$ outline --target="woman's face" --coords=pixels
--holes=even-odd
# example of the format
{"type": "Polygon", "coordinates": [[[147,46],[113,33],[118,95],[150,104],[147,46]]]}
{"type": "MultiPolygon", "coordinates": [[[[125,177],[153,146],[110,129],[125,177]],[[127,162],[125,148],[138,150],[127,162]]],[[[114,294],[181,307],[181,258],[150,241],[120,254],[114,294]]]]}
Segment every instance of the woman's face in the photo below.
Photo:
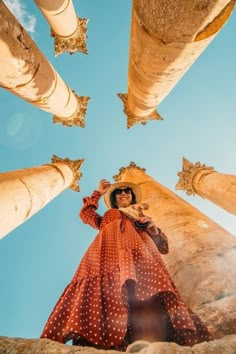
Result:
{"type": "Polygon", "coordinates": [[[127,207],[131,204],[132,200],[132,189],[129,187],[120,187],[122,188],[117,188],[115,191],[115,196],[116,204],[118,208],[123,207],[127,207]]]}

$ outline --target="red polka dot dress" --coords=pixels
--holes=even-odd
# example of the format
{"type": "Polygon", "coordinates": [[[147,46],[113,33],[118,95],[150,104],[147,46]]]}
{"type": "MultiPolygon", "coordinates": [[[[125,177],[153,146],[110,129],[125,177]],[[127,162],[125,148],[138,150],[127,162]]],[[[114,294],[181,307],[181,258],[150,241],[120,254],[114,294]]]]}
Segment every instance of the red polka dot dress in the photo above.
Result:
{"type": "Polygon", "coordinates": [[[135,328],[132,324],[131,307],[141,309],[145,314],[145,306],[157,317],[160,312],[160,305],[165,316],[167,332],[165,341],[173,341],[182,345],[193,345],[199,342],[210,340],[210,336],[207,329],[198,317],[183,302],[162,260],[160,253],[168,253],[168,244],[166,236],[161,231],[156,239],[152,239],[146,232],[136,228],[133,221],[116,209],[109,209],[102,217],[96,213],[101,195],[98,191],[94,191],[91,197],[84,198],[84,205],[80,213],[82,221],[99,230],[99,232],[82,259],[74,276],[55,306],[48,320],[40,338],[46,338],[65,343],[72,339],[74,344],[89,345],[99,348],[111,348],[124,350],[129,343],[133,341],[135,328]],[[132,282],[133,293],[131,302],[129,289],[132,282]]]}

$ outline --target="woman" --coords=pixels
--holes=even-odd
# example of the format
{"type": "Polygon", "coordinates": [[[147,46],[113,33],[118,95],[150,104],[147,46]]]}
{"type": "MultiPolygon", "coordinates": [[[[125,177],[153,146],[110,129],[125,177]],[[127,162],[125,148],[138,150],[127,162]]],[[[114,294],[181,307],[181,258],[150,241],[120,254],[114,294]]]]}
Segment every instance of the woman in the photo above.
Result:
{"type": "Polygon", "coordinates": [[[210,340],[210,336],[207,329],[200,320],[183,302],[162,260],[160,253],[164,254],[168,253],[168,242],[165,235],[148,216],[140,215],[135,220],[121,210],[125,208],[136,207],[137,203],[141,203],[141,191],[138,185],[128,182],[119,182],[112,185],[104,179],[99,182],[98,190],[94,191],[91,196],[83,199],[84,204],[80,212],[80,216],[83,222],[95,228],[100,230],[84,256],[71,282],[64,291],[52,312],[41,336],[65,343],[72,339],[74,344],[81,345],[90,345],[98,348],[123,350],[131,343],[139,339],[150,341],[173,341],[179,344],[191,346],[200,342],[210,340]],[[100,196],[104,196],[105,202],[109,209],[103,217],[96,213],[100,196]]]}

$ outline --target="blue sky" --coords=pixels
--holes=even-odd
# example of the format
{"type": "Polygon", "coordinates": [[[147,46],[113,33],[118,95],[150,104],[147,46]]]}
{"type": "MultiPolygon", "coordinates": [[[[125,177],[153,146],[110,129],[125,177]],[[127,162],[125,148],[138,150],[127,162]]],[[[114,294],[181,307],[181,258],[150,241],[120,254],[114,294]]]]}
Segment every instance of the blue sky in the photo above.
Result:
{"type": "MultiPolygon", "coordinates": [[[[235,11],[223,29],[166,98],[158,107],[164,121],[151,121],[146,125],[137,125],[127,131],[122,105],[116,93],[127,91],[127,80],[131,5],[131,1],[85,0],[73,1],[78,16],[88,18],[88,55],[78,54],[64,54],[55,58],[53,52],[53,41],[50,35],[49,26],[34,2],[12,1],[7,4],[14,4],[14,11],[18,13],[24,26],[42,51],[66,83],[81,96],[91,96],[85,120],[86,128],[74,127],[70,128],[52,124],[52,115],[34,107],[1,88],[0,95],[1,113],[0,146],[0,173],[50,163],[52,155],[74,159],[86,159],[81,168],[83,176],[79,183],[81,190],[80,194],[67,189],[39,212],[0,241],[0,281],[1,285],[0,306],[0,335],[30,338],[39,336],[51,310],[73,275],[82,256],[95,236],[96,231],[83,224],[78,217],[82,197],[90,194],[97,186],[101,177],[111,180],[121,166],[127,166],[132,160],[141,167],[146,168],[148,174],[190,203],[236,236],[236,222],[235,217],[208,201],[197,196],[188,198],[183,191],[175,191],[175,186],[178,180],[177,174],[182,168],[183,155],[192,162],[199,161],[215,168],[218,172],[236,175],[236,104],[235,75],[236,51],[235,31],[236,15],[235,11]]],[[[101,201],[100,214],[106,210],[101,201]]]]}

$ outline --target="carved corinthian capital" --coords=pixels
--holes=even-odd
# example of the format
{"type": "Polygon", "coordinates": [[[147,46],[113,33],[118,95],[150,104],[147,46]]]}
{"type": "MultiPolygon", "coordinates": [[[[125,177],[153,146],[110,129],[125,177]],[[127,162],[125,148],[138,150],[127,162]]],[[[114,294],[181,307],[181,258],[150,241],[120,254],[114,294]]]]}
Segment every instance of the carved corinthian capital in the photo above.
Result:
{"type": "Polygon", "coordinates": [[[113,176],[113,179],[117,182],[121,180],[121,177],[126,170],[137,169],[137,170],[146,171],[146,169],[144,168],[142,168],[138,166],[133,162],[129,162],[131,163],[126,167],[122,167],[119,169],[119,173],[118,174],[113,176]]]}
{"type": "Polygon", "coordinates": [[[178,172],[177,174],[180,178],[175,187],[176,190],[185,190],[187,195],[193,195],[198,194],[194,187],[194,179],[198,173],[205,171],[204,175],[214,172],[214,168],[210,166],[206,166],[205,164],[201,164],[199,161],[194,164],[189,161],[185,158],[183,158],[183,163],[182,172],[178,172]]]}
{"type": "Polygon", "coordinates": [[[68,53],[73,54],[78,51],[84,53],[84,54],[88,54],[87,45],[86,47],[87,31],[87,27],[88,19],[84,18],[79,18],[78,16],[77,21],[78,19],[78,24],[76,29],[74,33],[69,36],[59,36],[58,34],[54,33],[52,29],[51,30],[51,36],[54,37],[54,52],[55,56],[57,56],[65,52],[70,52],[68,53]]]}
{"type": "Polygon", "coordinates": [[[117,95],[122,101],[124,106],[123,111],[127,117],[127,127],[128,129],[134,125],[138,123],[140,123],[144,125],[150,120],[163,120],[163,119],[155,109],[151,114],[150,114],[143,117],[138,117],[133,114],[128,108],[128,94],[126,94],[118,93],[117,95]]]}
{"type": "Polygon", "coordinates": [[[77,192],[81,191],[80,190],[80,188],[78,184],[79,181],[82,176],[80,169],[81,166],[84,161],[84,159],[78,160],[70,160],[69,158],[65,158],[63,159],[55,155],[54,154],[51,160],[52,163],[63,163],[65,164],[72,170],[74,177],[72,184],[68,187],[71,189],[77,192]]]}
{"type": "Polygon", "coordinates": [[[87,109],[88,102],[90,99],[90,97],[84,96],[79,96],[73,91],[72,91],[74,94],[77,100],[77,104],[78,103],[76,112],[70,117],[65,117],[67,118],[56,116],[55,114],[53,117],[53,123],[56,124],[60,123],[65,126],[71,127],[74,126],[78,126],[82,128],[86,127],[85,126],[84,120],[87,109]]]}

